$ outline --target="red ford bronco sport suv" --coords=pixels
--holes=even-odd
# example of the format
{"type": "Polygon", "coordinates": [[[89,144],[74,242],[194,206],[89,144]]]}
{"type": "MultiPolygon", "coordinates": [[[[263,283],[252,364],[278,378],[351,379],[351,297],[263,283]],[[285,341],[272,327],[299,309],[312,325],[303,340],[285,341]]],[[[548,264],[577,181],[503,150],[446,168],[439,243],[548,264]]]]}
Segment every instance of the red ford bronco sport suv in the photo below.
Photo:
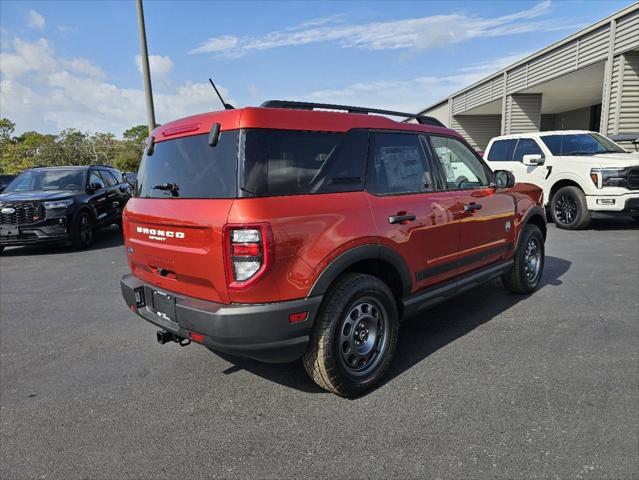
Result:
{"type": "Polygon", "coordinates": [[[394,355],[400,319],[498,276],[512,293],[530,293],[538,287],[543,268],[546,226],[541,189],[529,184],[515,184],[512,172],[492,172],[461,136],[432,118],[356,107],[270,100],[258,108],[235,109],[197,115],[165,124],[152,132],[140,168],[134,196],[124,210],[125,244],[131,273],[120,280],[123,296],[131,310],[162,329],[156,334],[159,342],[201,343],[210,349],[268,362],[286,362],[301,358],[308,373],[322,388],[344,396],[357,396],[382,379],[394,355]],[[398,122],[374,113],[415,118],[418,123],[398,122]]]}

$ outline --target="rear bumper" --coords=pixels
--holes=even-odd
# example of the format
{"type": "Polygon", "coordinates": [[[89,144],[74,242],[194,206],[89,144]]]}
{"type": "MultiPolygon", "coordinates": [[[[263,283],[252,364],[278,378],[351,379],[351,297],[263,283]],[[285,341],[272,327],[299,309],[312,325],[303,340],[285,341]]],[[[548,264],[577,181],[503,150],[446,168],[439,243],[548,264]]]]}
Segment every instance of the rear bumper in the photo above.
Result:
{"type": "Polygon", "coordinates": [[[130,274],[121,278],[121,288],[124,299],[129,308],[143,318],[153,324],[180,337],[189,338],[189,332],[194,332],[204,335],[203,344],[213,350],[272,363],[289,362],[301,357],[306,350],[315,316],[322,300],[321,296],[311,297],[303,299],[269,304],[235,304],[225,305],[166,292],[176,298],[175,322],[159,315],[147,304],[138,308],[135,299],[135,289],[143,289],[146,302],[152,303],[152,291],[157,289],[130,274]],[[289,314],[307,311],[309,315],[305,321],[294,324],[289,323],[289,314]]]}
{"type": "Polygon", "coordinates": [[[586,197],[588,209],[597,217],[600,213],[602,216],[617,215],[639,215],[639,192],[617,195],[589,195],[586,197]]]}

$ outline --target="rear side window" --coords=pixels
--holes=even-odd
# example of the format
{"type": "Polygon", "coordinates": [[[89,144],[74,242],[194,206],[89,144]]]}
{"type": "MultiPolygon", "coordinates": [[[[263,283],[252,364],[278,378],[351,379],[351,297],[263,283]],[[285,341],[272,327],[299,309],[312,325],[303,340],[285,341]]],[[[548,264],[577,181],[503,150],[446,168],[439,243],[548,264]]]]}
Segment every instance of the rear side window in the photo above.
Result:
{"type": "Polygon", "coordinates": [[[513,155],[513,161],[523,162],[523,155],[538,154],[543,156],[543,152],[537,143],[532,139],[525,138],[521,138],[518,142],[513,155]]]}
{"type": "Polygon", "coordinates": [[[352,130],[345,133],[299,131],[264,129],[247,129],[242,132],[241,146],[243,152],[240,173],[240,196],[270,196],[357,191],[363,189],[368,143],[368,132],[361,130],[352,130]]]}
{"type": "Polygon", "coordinates": [[[417,134],[403,133],[372,133],[371,138],[370,158],[367,182],[367,190],[376,194],[388,194],[419,193],[433,190],[433,176],[420,139],[417,134]]]}
{"type": "Polygon", "coordinates": [[[207,134],[179,138],[156,143],[152,156],[144,155],[138,172],[136,196],[146,198],[235,198],[237,191],[237,171],[238,131],[221,132],[217,145],[212,148],[208,143],[207,134]]]}
{"type": "Polygon", "coordinates": [[[89,179],[88,181],[90,186],[94,188],[104,188],[105,186],[104,180],[102,178],[99,174],[98,171],[91,171],[89,175],[89,179]]]}
{"type": "Polygon", "coordinates": [[[493,143],[489,151],[487,160],[491,161],[511,161],[517,140],[515,139],[511,139],[509,140],[498,140],[493,143]]]}
{"type": "Polygon", "coordinates": [[[107,186],[114,186],[118,184],[118,182],[115,178],[111,173],[110,171],[102,170],[100,170],[100,173],[105,182],[107,186]]]}

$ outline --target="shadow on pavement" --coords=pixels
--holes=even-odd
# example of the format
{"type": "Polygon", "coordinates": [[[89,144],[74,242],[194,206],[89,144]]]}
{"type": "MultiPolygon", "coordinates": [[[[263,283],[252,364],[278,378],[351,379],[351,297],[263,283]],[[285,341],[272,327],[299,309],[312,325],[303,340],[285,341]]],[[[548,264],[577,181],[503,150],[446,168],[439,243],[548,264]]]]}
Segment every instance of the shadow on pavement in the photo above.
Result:
{"type": "MultiPolygon", "coordinates": [[[[396,353],[382,385],[391,381],[438,350],[492,319],[528,297],[509,293],[498,279],[478,287],[444,303],[405,320],[401,325],[396,353]]],[[[279,384],[306,392],[324,392],[307,376],[301,361],[285,364],[269,364],[218,354],[234,365],[223,372],[231,374],[242,369],[279,384]]],[[[570,268],[571,262],[557,257],[547,256],[540,289],[555,287],[562,284],[561,278],[570,268]]]]}
{"type": "Polygon", "coordinates": [[[639,230],[639,221],[634,221],[631,217],[623,218],[607,218],[593,219],[590,224],[589,229],[598,231],[609,230],[639,230]]]}
{"type": "Polygon", "coordinates": [[[120,246],[123,246],[123,237],[118,227],[114,226],[95,231],[93,244],[89,249],[83,250],[77,250],[68,245],[61,243],[52,243],[14,247],[6,247],[0,255],[6,257],[45,255],[79,252],[84,252],[120,246]]]}

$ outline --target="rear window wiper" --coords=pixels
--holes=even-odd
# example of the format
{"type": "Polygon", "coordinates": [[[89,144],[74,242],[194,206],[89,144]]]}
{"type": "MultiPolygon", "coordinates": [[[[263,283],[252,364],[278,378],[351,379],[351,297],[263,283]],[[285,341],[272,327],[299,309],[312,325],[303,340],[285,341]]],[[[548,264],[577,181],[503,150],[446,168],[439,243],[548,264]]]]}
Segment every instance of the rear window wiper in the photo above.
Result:
{"type": "Polygon", "coordinates": [[[169,194],[175,197],[179,196],[179,187],[177,184],[173,183],[163,183],[165,184],[160,184],[153,187],[151,188],[155,190],[155,189],[169,192],[169,194]]]}

